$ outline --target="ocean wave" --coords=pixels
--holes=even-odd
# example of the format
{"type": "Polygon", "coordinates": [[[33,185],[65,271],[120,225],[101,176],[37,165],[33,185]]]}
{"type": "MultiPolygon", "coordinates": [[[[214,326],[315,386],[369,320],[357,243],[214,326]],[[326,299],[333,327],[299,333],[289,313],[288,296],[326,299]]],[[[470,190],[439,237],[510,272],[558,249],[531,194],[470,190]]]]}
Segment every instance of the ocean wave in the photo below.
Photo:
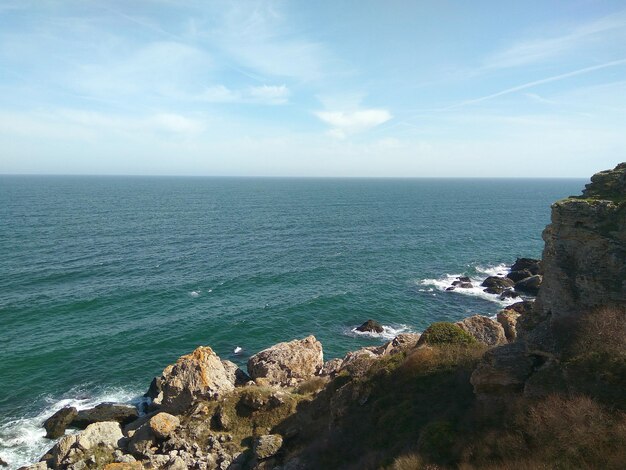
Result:
{"type": "Polygon", "coordinates": [[[520,301],[520,298],[510,298],[500,299],[500,295],[486,293],[481,285],[485,278],[491,276],[504,276],[510,272],[509,266],[502,264],[488,266],[478,265],[470,268],[464,273],[446,274],[436,279],[424,279],[417,281],[417,284],[425,287],[418,289],[422,292],[432,292],[431,289],[435,289],[450,294],[457,294],[466,295],[479,298],[502,305],[508,305],[520,301]],[[472,288],[457,288],[452,291],[446,291],[447,288],[452,286],[452,282],[462,276],[469,277],[473,286],[472,288]]]}
{"type": "MultiPolygon", "coordinates": [[[[57,411],[65,407],[72,406],[79,410],[91,408],[103,402],[109,402],[139,405],[144,399],[138,391],[132,391],[120,388],[109,388],[95,393],[89,393],[81,389],[75,389],[67,393],[64,398],[45,397],[41,408],[29,416],[17,417],[0,420],[0,457],[8,463],[8,470],[13,470],[25,465],[37,462],[42,455],[59,440],[45,439],[44,421],[57,411]]],[[[70,434],[78,431],[69,429],[66,433],[70,434]]]]}
{"type": "Polygon", "coordinates": [[[401,333],[406,333],[411,332],[410,326],[402,324],[393,326],[387,325],[382,325],[384,331],[380,333],[372,332],[363,332],[356,330],[357,326],[352,328],[348,328],[344,331],[344,335],[348,336],[357,337],[367,337],[372,338],[383,339],[388,341],[391,340],[401,333]]]}

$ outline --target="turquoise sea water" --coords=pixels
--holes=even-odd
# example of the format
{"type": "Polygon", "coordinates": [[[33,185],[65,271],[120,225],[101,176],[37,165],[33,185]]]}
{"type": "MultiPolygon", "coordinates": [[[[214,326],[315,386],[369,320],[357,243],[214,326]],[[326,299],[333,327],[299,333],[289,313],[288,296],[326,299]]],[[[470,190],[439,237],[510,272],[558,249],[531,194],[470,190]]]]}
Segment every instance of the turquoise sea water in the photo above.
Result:
{"type": "Polygon", "coordinates": [[[540,233],[549,220],[550,202],[581,191],[585,180],[387,179],[282,179],[133,177],[44,177],[0,176],[0,456],[15,468],[50,447],[39,427],[43,418],[66,403],[84,406],[103,400],[127,400],[143,392],[163,367],[199,345],[210,345],[221,356],[243,364],[249,355],[277,342],[313,334],[323,343],[326,359],[366,345],[379,344],[399,331],[420,331],[435,320],[455,320],[477,313],[494,315],[503,303],[477,289],[466,293],[442,291],[454,275],[466,274],[476,278],[503,270],[519,256],[540,257],[543,244],[540,233]],[[350,330],[370,317],[388,326],[382,337],[358,336],[350,330]],[[238,346],[244,349],[238,356],[232,352],[238,346]]]}

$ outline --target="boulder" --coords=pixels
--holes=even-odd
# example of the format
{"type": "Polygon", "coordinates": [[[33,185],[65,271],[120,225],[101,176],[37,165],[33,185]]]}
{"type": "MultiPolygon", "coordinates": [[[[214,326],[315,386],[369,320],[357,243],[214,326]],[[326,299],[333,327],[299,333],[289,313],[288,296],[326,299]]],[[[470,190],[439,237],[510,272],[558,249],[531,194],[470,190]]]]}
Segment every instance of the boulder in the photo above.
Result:
{"type": "Polygon", "coordinates": [[[313,336],[309,336],[301,340],[280,343],[258,353],[251,357],[248,362],[248,372],[254,380],[261,378],[267,379],[270,384],[284,386],[294,386],[316,374],[323,367],[323,352],[321,343],[313,336]]]}
{"type": "Polygon", "coordinates": [[[150,384],[148,389],[146,393],[145,392],[144,397],[149,398],[153,400],[157,398],[161,392],[161,378],[159,377],[154,377],[150,384]]]}
{"type": "Polygon", "coordinates": [[[465,276],[462,276],[458,277],[458,280],[462,282],[471,282],[471,279],[469,277],[465,276]]]}
{"type": "Polygon", "coordinates": [[[482,287],[503,289],[515,286],[514,285],[514,282],[510,279],[506,277],[493,276],[489,276],[483,281],[481,285],[482,287]]]}
{"type": "Polygon", "coordinates": [[[535,296],[538,294],[540,286],[541,286],[543,277],[540,275],[534,275],[530,277],[520,281],[515,284],[515,290],[520,292],[535,296]]]}
{"type": "Polygon", "coordinates": [[[56,439],[64,435],[67,428],[77,415],[77,410],[73,407],[64,407],[55,413],[45,421],[43,426],[46,430],[46,438],[52,439],[56,439]]]}
{"type": "Polygon", "coordinates": [[[468,282],[462,282],[456,287],[461,288],[472,288],[474,287],[472,283],[468,282]]]}
{"type": "Polygon", "coordinates": [[[541,260],[534,259],[528,258],[517,258],[516,262],[511,266],[511,271],[520,271],[527,270],[533,275],[539,274],[541,267],[541,260]]]}
{"type": "Polygon", "coordinates": [[[521,295],[512,289],[505,289],[500,295],[500,300],[504,300],[508,298],[517,298],[521,295]]]}
{"type": "Polygon", "coordinates": [[[490,287],[483,289],[483,292],[496,295],[501,295],[505,290],[504,288],[500,287],[490,287]]]}
{"type": "Polygon", "coordinates": [[[115,421],[125,426],[139,417],[136,407],[132,406],[110,403],[102,403],[93,408],[84,410],[80,410],[71,422],[71,426],[83,429],[89,425],[94,423],[101,422],[115,421]]]}
{"type": "Polygon", "coordinates": [[[255,440],[254,445],[254,456],[259,460],[267,459],[277,454],[282,446],[283,442],[282,436],[275,434],[266,435],[260,436],[255,440]]]}
{"type": "Polygon", "coordinates": [[[370,332],[381,333],[384,331],[383,326],[379,323],[371,319],[369,319],[361,325],[355,329],[360,332],[370,332]]]}
{"type": "Polygon", "coordinates": [[[161,377],[162,397],[161,404],[162,410],[176,414],[180,414],[186,410],[198,399],[212,399],[234,389],[234,385],[220,358],[216,355],[210,347],[200,346],[190,354],[180,357],[176,363],[165,368],[161,377]]]}
{"type": "Polygon", "coordinates": [[[175,430],[180,426],[180,419],[177,417],[165,412],[161,412],[150,418],[149,423],[150,428],[153,434],[159,439],[166,439],[172,435],[175,430]]]}
{"type": "Polygon", "coordinates": [[[533,361],[525,354],[525,344],[515,342],[500,347],[491,349],[487,351],[471,376],[470,381],[474,388],[475,393],[479,399],[494,399],[505,398],[512,393],[518,393],[523,391],[526,380],[533,371],[533,361]]]}
{"type": "Polygon", "coordinates": [[[532,276],[532,272],[527,269],[521,269],[523,270],[518,270],[509,272],[506,276],[506,277],[510,279],[514,282],[518,282],[522,280],[532,276]]]}
{"type": "Polygon", "coordinates": [[[524,314],[528,314],[532,311],[534,302],[531,300],[524,300],[504,307],[504,310],[511,310],[516,312],[520,314],[520,315],[524,314]]]}
{"type": "Polygon", "coordinates": [[[510,342],[514,341],[517,336],[516,326],[517,324],[517,320],[521,314],[511,309],[505,309],[498,312],[497,316],[497,320],[502,326],[504,330],[506,338],[510,342]]]}
{"type": "Polygon", "coordinates": [[[475,338],[479,342],[487,345],[488,346],[495,346],[508,343],[507,342],[503,327],[495,321],[485,316],[475,315],[455,323],[461,328],[475,338]]]}
{"type": "Polygon", "coordinates": [[[156,447],[156,442],[157,440],[148,421],[139,427],[132,435],[128,441],[128,451],[132,453],[136,457],[140,459],[146,458],[152,455],[156,447]]]}
{"type": "Polygon", "coordinates": [[[222,363],[229,379],[232,384],[237,387],[242,386],[249,382],[251,379],[246,372],[245,372],[234,363],[228,360],[222,360],[222,363]]]}
{"type": "Polygon", "coordinates": [[[86,429],[77,435],[76,440],[76,444],[80,449],[85,450],[91,449],[100,446],[115,448],[118,447],[120,442],[124,437],[119,423],[114,421],[110,421],[108,422],[99,422],[88,425],[86,429]]]}

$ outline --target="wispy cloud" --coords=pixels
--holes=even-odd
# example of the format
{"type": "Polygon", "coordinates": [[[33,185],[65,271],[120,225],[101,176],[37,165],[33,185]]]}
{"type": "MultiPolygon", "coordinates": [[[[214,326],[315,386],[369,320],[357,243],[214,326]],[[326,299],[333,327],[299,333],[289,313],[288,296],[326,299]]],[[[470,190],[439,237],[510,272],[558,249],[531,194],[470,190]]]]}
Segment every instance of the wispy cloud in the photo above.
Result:
{"type": "Polygon", "coordinates": [[[270,85],[252,86],[241,89],[234,89],[221,84],[207,87],[204,91],[197,95],[187,96],[186,99],[210,103],[244,103],[274,105],[287,104],[290,94],[290,89],[285,85],[270,85]]]}
{"type": "Polygon", "coordinates": [[[567,33],[550,37],[538,38],[519,42],[504,50],[489,56],[482,65],[484,69],[497,69],[523,66],[548,60],[557,56],[576,51],[588,47],[605,36],[616,33],[621,40],[626,40],[626,12],[619,13],[576,26],[567,33]]]}
{"type": "Polygon", "coordinates": [[[443,109],[451,109],[474,104],[493,99],[501,96],[506,95],[548,83],[562,80],[576,76],[607,68],[626,64],[626,58],[600,64],[545,78],[529,82],[513,87],[508,88],[494,93],[477,98],[468,100],[449,106],[443,109]]]}
{"type": "Polygon", "coordinates": [[[332,127],[330,134],[338,138],[344,138],[349,135],[365,131],[390,120],[392,116],[390,112],[384,109],[365,109],[348,112],[334,111],[319,111],[314,113],[318,118],[332,127]]]}

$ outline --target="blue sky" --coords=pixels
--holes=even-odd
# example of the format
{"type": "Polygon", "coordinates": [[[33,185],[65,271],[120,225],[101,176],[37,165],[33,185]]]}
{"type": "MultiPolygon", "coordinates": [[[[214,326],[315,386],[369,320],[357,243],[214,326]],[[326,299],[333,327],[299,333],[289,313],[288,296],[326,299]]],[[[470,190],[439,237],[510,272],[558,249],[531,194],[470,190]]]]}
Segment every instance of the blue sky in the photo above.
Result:
{"type": "Polygon", "coordinates": [[[27,0],[0,0],[0,173],[288,176],[540,176],[585,177],[626,160],[626,3],[582,0],[554,1],[379,1],[27,0]]]}

